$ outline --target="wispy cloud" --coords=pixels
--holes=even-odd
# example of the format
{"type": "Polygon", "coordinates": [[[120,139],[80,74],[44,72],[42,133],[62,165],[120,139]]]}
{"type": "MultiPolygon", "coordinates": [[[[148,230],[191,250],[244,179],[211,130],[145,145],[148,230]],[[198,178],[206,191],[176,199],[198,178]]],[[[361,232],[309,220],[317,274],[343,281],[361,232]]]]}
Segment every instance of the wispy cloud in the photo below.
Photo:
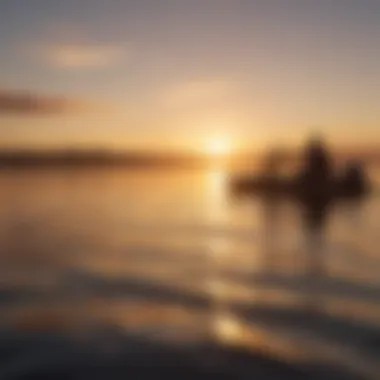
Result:
{"type": "Polygon", "coordinates": [[[97,68],[101,68],[113,66],[121,62],[127,55],[127,50],[117,46],[91,44],[59,43],[46,47],[43,54],[49,64],[57,68],[76,69],[97,68]]]}
{"type": "Polygon", "coordinates": [[[9,91],[5,90],[0,90],[0,114],[31,115],[52,115],[83,111],[96,107],[88,102],[62,97],[54,96],[44,96],[33,93],[9,91]]]}

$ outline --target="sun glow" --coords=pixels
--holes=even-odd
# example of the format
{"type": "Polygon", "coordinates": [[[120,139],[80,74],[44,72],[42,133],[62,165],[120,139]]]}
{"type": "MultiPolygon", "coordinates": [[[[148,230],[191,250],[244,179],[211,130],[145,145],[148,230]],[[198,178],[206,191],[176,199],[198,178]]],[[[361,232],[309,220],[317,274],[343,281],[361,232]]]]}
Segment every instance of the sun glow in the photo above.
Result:
{"type": "Polygon", "coordinates": [[[219,137],[215,137],[207,141],[205,145],[205,150],[209,155],[214,156],[222,156],[230,154],[232,150],[232,148],[230,140],[226,138],[219,137]]]}

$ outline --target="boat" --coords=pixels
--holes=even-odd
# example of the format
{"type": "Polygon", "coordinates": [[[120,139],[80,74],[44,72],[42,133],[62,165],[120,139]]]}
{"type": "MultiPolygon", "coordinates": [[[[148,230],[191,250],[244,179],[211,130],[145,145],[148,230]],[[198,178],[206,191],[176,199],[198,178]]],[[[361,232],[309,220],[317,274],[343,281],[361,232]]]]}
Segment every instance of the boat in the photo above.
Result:
{"type": "Polygon", "coordinates": [[[274,155],[270,157],[264,173],[259,175],[249,175],[232,178],[230,182],[230,188],[233,193],[259,196],[264,197],[286,198],[317,205],[326,203],[335,200],[359,200],[365,198],[371,190],[371,187],[363,166],[359,161],[349,161],[346,165],[341,175],[336,175],[332,164],[332,160],[327,150],[322,142],[313,140],[305,150],[303,164],[300,171],[291,177],[281,177],[278,173],[278,155],[277,160],[273,159],[274,155]]]}

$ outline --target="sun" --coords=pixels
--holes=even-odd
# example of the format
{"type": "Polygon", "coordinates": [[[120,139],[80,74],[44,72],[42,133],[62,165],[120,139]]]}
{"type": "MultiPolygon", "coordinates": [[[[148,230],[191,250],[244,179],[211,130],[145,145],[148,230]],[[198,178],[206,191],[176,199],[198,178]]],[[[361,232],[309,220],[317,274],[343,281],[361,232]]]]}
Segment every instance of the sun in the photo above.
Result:
{"type": "Polygon", "coordinates": [[[232,148],[231,143],[227,138],[220,137],[216,137],[207,141],[205,145],[205,149],[206,153],[212,156],[222,156],[227,155],[231,152],[232,148]]]}

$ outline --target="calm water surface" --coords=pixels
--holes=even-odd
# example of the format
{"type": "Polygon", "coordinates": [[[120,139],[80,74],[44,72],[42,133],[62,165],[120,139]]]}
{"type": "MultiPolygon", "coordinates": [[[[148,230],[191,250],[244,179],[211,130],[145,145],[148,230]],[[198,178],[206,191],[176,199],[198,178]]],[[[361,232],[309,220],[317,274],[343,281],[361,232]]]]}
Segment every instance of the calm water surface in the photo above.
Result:
{"type": "Polygon", "coordinates": [[[359,209],[335,207],[324,235],[323,255],[326,267],[323,277],[308,278],[311,246],[303,233],[297,210],[290,205],[283,205],[277,221],[268,222],[263,205],[257,200],[241,200],[231,197],[227,189],[228,174],[221,169],[202,171],[178,171],[116,170],[9,171],[0,173],[1,306],[4,325],[19,329],[37,329],[48,326],[70,330],[103,323],[108,323],[137,334],[183,342],[212,338],[231,343],[257,345],[272,340],[285,345],[288,353],[297,348],[291,340],[281,339],[280,331],[287,337],[293,326],[285,326],[274,318],[261,318],[256,309],[280,312],[301,310],[311,303],[332,318],[366,327],[380,328],[380,263],[379,246],[380,198],[373,197],[359,209]]]}

